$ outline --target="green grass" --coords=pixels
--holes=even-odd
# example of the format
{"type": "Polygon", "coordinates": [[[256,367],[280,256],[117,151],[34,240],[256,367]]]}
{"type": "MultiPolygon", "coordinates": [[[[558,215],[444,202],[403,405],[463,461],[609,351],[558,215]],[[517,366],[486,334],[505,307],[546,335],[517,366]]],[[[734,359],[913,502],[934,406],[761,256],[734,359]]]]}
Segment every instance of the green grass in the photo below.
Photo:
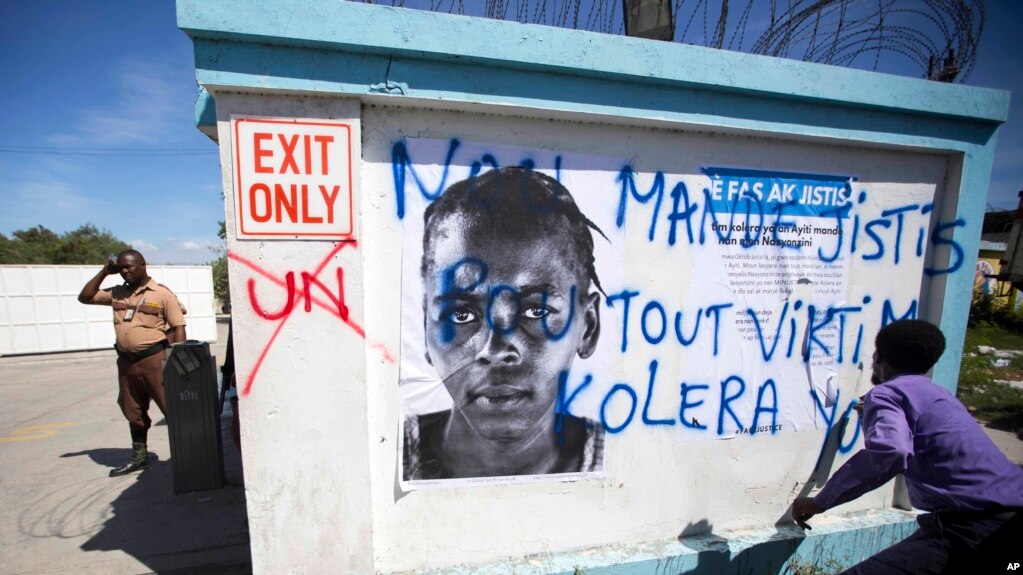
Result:
{"type": "Polygon", "coordinates": [[[1023,358],[1014,358],[1008,367],[994,367],[993,358],[977,354],[977,347],[982,344],[1001,350],[1023,350],[1023,334],[990,322],[980,321],[967,330],[957,392],[959,400],[969,408],[975,417],[994,428],[1012,432],[1023,440],[1023,391],[1004,384],[993,383],[997,380],[1023,381],[1023,358]]]}
{"type": "Polygon", "coordinates": [[[967,329],[966,340],[967,349],[971,347],[975,348],[979,345],[991,346],[1001,350],[1023,350],[1023,334],[989,321],[981,321],[967,329]]]}
{"type": "Polygon", "coordinates": [[[845,570],[844,565],[833,559],[827,559],[823,565],[817,565],[809,561],[804,560],[799,557],[793,557],[788,563],[785,573],[791,575],[833,575],[845,570]]]}

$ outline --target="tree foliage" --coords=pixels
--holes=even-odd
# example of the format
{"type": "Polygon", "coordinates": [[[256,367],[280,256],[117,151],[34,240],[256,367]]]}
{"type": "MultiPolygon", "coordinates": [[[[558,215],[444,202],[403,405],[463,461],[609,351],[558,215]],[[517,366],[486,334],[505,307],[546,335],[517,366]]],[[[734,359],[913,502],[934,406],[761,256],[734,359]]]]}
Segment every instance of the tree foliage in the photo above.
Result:
{"type": "MultiPolygon", "coordinates": [[[[230,309],[230,294],[228,274],[228,264],[225,251],[222,249],[213,250],[220,256],[206,264],[212,267],[214,294],[215,298],[222,302],[226,308],[230,309]]],[[[219,226],[218,235],[222,240],[226,240],[226,226],[224,221],[218,221],[219,226]]]]}
{"type": "Polygon", "coordinates": [[[31,228],[14,231],[11,239],[0,233],[0,264],[79,265],[103,264],[109,256],[131,248],[129,244],[118,239],[106,229],[102,230],[88,223],[75,230],[59,235],[41,225],[31,228]]]}
{"type": "Polygon", "coordinates": [[[228,264],[226,255],[222,251],[220,255],[217,259],[207,262],[207,265],[211,266],[213,279],[214,297],[223,303],[226,307],[230,307],[230,294],[228,274],[228,264]]]}

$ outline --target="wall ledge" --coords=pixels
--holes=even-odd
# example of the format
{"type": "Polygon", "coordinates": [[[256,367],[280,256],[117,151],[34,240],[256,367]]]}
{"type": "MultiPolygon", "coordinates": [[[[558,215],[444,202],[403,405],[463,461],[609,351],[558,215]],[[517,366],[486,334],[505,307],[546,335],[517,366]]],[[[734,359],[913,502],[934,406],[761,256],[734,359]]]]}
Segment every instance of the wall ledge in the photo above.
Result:
{"type": "Polygon", "coordinates": [[[618,575],[659,575],[670,572],[691,575],[713,575],[777,573],[790,562],[847,568],[907,537],[917,529],[916,512],[885,509],[851,513],[843,516],[815,516],[813,530],[806,532],[790,523],[771,528],[738,529],[684,537],[673,541],[603,546],[562,553],[534,555],[481,565],[457,566],[429,571],[416,571],[424,575],[453,575],[471,572],[480,575],[618,575]]]}
{"type": "Polygon", "coordinates": [[[666,87],[696,89],[866,109],[910,111],[923,116],[958,118],[998,124],[1008,119],[1009,92],[904,77],[697,46],[527,24],[349,2],[307,2],[303,0],[276,0],[272,2],[177,0],[178,26],[193,38],[217,42],[298,47],[357,55],[455,63],[474,67],[474,74],[487,75],[490,68],[554,73],[666,87]],[[451,38],[458,38],[456,53],[452,52],[451,38]]]}

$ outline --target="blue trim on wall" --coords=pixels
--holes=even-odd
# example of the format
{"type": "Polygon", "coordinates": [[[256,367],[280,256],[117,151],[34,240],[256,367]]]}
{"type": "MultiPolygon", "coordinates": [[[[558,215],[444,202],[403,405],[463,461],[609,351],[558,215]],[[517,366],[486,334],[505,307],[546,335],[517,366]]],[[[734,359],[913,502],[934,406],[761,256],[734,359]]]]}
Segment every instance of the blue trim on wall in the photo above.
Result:
{"type": "MultiPolygon", "coordinates": [[[[940,326],[946,338],[946,350],[932,371],[933,381],[955,393],[963,354],[968,317],[973,295],[975,262],[980,249],[980,240],[993,160],[995,136],[992,136],[990,143],[984,147],[967,150],[964,158],[959,190],[946,189],[946,193],[958,192],[955,216],[964,220],[967,225],[955,229],[952,237],[963,250],[965,260],[961,272],[942,276],[938,281],[945,281],[940,326]]],[[[946,221],[954,218],[945,216],[946,221]]]]}
{"type": "Polygon", "coordinates": [[[214,100],[205,87],[200,87],[195,104],[195,118],[196,126],[201,129],[216,128],[216,113],[214,100]]]}
{"type": "Polygon", "coordinates": [[[400,86],[399,96],[451,103],[486,104],[681,123],[793,135],[818,136],[863,142],[942,149],[962,149],[962,144],[986,145],[996,125],[971,123],[959,118],[938,116],[925,119],[884,109],[865,114],[862,108],[810,100],[795,105],[791,98],[759,97],[742,92],[675,87],[638,81],[625,82],[524,70],[467,70],[464,64],[441,61],[410,60],[372,55],[357,58],[323,50],[255,44],[231,44],[229,48],[223,42],[196,39],[197,78],[200,85],[250,89],[340,94],[362,97],[393,93],[380,88],[387,82],[400,86]]]}

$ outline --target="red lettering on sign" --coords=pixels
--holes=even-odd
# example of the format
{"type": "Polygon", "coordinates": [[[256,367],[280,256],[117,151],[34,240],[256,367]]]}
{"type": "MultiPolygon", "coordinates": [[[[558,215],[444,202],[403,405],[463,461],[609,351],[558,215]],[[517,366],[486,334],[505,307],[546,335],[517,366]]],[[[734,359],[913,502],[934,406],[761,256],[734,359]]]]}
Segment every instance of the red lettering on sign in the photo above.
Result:
{"type": "MultiPolygon", "coordinates": [[[[314,141],[319,144],[320,152],[320,174],[325,176],[329,172],[329,144],[334,143],[334,137],[327,135],[318,135],[314,137],[303,135],[300,141],[299,134],[294,134],[289,137],[282,133],[277,134],[283,156],[282,160],[277,172],[283,174],[290,172],[294,174],[313,175],[313,159],[315,155],[312,143],[314,141]],[[297,154],[302,156],[304,171],[300,172],[297,154]]],[[[273,156],[273,151],[259,149],[257,140],[257,166],[256,171],[262,173],[273,173],[272,168],[262,166],[259,156],[273,156]]],[[[270,139],[273,135],[260,133],[256,135],[258,139],[270,139]]]]}
{"type": "Polygon", "coordinates": [[[334,223],[334,207],[337,196],[340,190],[340,186],[333,186],[331,193],[328,194],[325,185],[320,185],[319,187],[326,204],[327,210],[327,219],[328,223],[334,223]]]}
{"type": "Polygon", "coordinates": [[[284,134],[278,134],[279,140],[283,148],[284,156],[279,172],[281,174],[286,173],[289,165],[292,167],[293,173],[298,174],[299,172],[297,163],[295,161],[294,156],[295,148],[298,142],[299,137],[296,133],[289,141],[284,134]]]}
{"type": "Polygon", "coordinates": [[[268,133],[262,133],[258,132],[253,135],[254,156],[255,172],[260,173],[273,173],[273,167],[264,166],[261,159],[266,156],[273,156],[273,150],[264,150],[260,143],[265,140],[272,140],[272,134],[268,133]]]}
{"type": "Polygon", "coordinates": [[[309,205],[308,198],[308,193],[307,186],[303,184],[302,187],[302,211],[303,223],[322,223],[324,219],[320,216],[314,216],[309,214],[308,209],[309,205]]]}
{"type": "Polygon", "coordinates": [[[321,144],[321,174],[325,176],[328,172],[328,144],[333,143],[334,141],[334,137],[329,135],[317,135],[314,139],[316,142],[321,144]]]}
{"type": "MultiPolygon", "coordinates": [[[[285,221],[292,223],[324,223],[324,216],[311,212],[311,204],[307,184],[290,184],[286,187],[281,184],[274,184],[272,191],[266,184],[258,183],[250,186],[248,207],[249,214],[254,221],[262,223],[273,219],[279,223],[285,221]]],[[[318,185],[320,194],[325,202],[327,223],[334,223],[334,208],[341,186],[333,186],[329,192],[325,185],[318,185]]]]}
{"type": "Polygon", "coordinates": [[[310,141],[310,135],[303,135],[304,147],[307,152],[304,156],[305,164],[305,174],[312,174],[312,155],[309,151],[311,150],[310,141]]]}
{"type": "Polygon", "coordinates": [[[286,194],[281,184],[275,184],[274,188],[275,200],[276,222],[282,222],[282,213],[287,212],[289,216],[289,221],[293,222],[297,221],[296,184],[290,184],[290,194],[286,194]]]}
{"type": "Polygon", "coordinates": [[[253,219],[257,222],[267,222],[272,217],[271,200],[271,193],[269,188],[266,184],[258,183],[250,187],[249,194],[249,201],[250,213],[253,219]],[[262,202],[257,201],[257,192],[262,192],[262,202]],[[264,206],[265,212],[258,211],[260,203],[264,206]]]}
{"type": "Polygon", "coordinates": [[[352,154],[351,125],[335,121],[306,121],[285,119],[233,118],[236,209],[238,236],[246,238],[272,238],[279,237],[351,239],[354,232],[352,154]]]}

